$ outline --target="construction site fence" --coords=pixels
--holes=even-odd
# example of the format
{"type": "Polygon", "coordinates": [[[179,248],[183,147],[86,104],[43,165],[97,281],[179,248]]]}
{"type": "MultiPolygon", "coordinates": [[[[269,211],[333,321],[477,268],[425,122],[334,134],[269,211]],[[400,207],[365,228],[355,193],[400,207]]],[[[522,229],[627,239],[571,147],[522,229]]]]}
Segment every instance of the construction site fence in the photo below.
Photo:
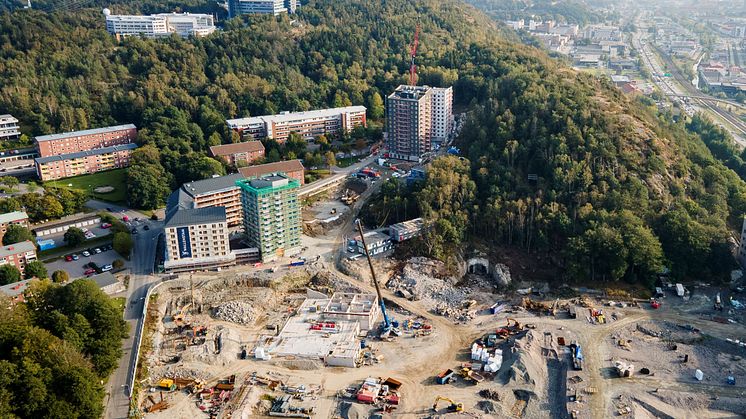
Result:
{"type": "Polygon", "coordinates": [[[152,293],[161,285],[165,283],[165,279],[155,284],[150,284],[145,296],[142,311],[139,317],[134,340],[127,382],[127,389],[129,399],[133,398],[135,380],[137,375],[137,368],[140,352],[148,308],[152,293]]]}

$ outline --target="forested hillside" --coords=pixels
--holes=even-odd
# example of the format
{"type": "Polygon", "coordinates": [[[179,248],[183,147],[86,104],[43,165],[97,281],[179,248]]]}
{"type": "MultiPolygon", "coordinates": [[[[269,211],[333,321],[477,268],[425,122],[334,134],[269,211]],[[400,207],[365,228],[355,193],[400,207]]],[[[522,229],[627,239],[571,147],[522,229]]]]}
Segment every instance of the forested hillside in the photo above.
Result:
{"type": "MultiPolygon", "coordinates": [[[[746,188],[737,175],[716,160],[699,137],[638,103],[632,103],[609,84],[560,66],[541,51],[506,40],[497,24],[472,7],[454,0],[388,0],[384,2],[312,0],[295,16],[245,18],[226,21],[222,31],[203,39],[125,40],[119,43],[104,31],[104,21],[98,9],[52,14],[22,10],[0,16],[0,111],[14,113],[33,134],[129,122],[141,128],[141,143],[155,145],[139,151],[131,180],[134,192],[161,198],[171,186],[219,171],[204,155],[209,145],[233,140],[225,127],[224,118],[352,104],[368,104],[374,117],[381,115],[380,99],[406,79],[408,46],[418,21],[422,26],[418,65],[421,85],[454,86],[457,107],[469,111],[469,121],[459,141],[467,160],[443,159],[432,166],[428,182],[418,192],[387,185],[385,198],[372,205],[373,218],[423,214],[436,223],[423,251],[446,260],[474,242],[512,246],[552,255],[561,273],[572,279],[649,280],[662,266],[669,266],[676,276],[698,278],[722,277],[733,264],[728,247],[728,220],[734,223],[746,208],[746,188]]],[[[147,7],[151,13],[154,2],[113,3],[113,13],[147,7]]]]}
{"type": "Polygon", "coordinates": [[[80,280],[65,286],[43,283],[36,284],[29,291],[27,303],[10,306],[10,298],[0,298],[3,307],[0,311],[0,418],[99,418],[103,412],[104,389],[101,383],[116,366],[121,354],[121,340],[126,334],[126,326],[119,308],[98,287],[92,280],[80,280]]]}

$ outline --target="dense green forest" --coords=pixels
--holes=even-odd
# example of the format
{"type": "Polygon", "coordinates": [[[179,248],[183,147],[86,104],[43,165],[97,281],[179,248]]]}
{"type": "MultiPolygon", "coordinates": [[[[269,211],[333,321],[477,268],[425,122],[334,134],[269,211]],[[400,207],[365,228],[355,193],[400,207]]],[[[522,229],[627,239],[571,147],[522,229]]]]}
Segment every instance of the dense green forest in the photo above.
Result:
{"type": "MultiPolygon", "coordinates": [[[[418,21],[423,28],[418,56],[419,84],[454,86],[456,106],[469,111],[468,123],[459,140],[465,159],[447,158],[432,164],[427,182],[412,189],[388,184],[367,217],[380,223],[421,213],[435,223],[422,251],[445,260],[471,243],[500,244],[554,255],[555,263],[572,279],[648,281],[665,265],[678,277],[705,278],[724,276],[733,264],[728,245],[728,225],[746,210],[746,186],[736,173],[718,161],[695,131],[625,97],[609,83],[565,68],[539,50],[512,42],[494,21],[468,5],[453,0],[393,1],[380,2],[312,0],[294,17],[249,17],[224,21],[224,29],[207,38],[149,40],[129,38],[119,43],[104,31],[104,20],[97,7],[70,14],[22,10],[0,15],[0,110],[18,116],[27,132],[35,134],[130,122],[141,128],[140,142],[147,146],[136,154],[130,174],[131,196],[140,194],[143,207],[153,207],[177,184],[226,170],[204,156],[209,145],[236,140],[226,128],[224,118],[364,103],[380,118],[380,99],[406,79],[408,46],[418,21]]],[[[114,13],[142,8],[152,12],[153,2],[112,3],[114,13]]],[[[279,151],[303,155],[303,150],[284,146],[279,151]]],[[[195,1],[191,7],[209,7],[195,1]]]]}
{"type": "Polygon", "coordinates": [[[546,20],[550,19],[559,22],[583,25],[601,22],[605,19],[602,14],[591,9],[588,5],[581,1],[569,0],[558,1],[546,0],[468,0],[468,2],[482,10],[490,16],[499,20],[513,20],[535,18],[540,18],[546,20]]]}
{"type": "Polygon", "coordinates": [[[27,294],[27,304],[11,305],[7,297],[2,299],[3,308],[0,313],[0,418],[99,418],[103,412],[104,389],[101,383],[116,366],[121,354],[121,340],[127,333],[120,309],[90,280],[79,280],[65,286],[52,284],[47,281],[34,285],[27,294]]]}

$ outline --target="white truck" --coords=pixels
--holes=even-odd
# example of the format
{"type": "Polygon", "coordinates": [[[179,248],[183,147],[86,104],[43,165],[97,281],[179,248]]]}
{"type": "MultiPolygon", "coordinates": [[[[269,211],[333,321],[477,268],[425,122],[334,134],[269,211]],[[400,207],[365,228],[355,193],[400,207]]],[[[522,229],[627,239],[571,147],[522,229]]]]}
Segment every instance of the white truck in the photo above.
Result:
{"type": "Polygon", "coordinates": [[[685,290],[682,284],[678,283],[676,284],[675,284],[677,295],[677,296],[682,297],[684,297],[685,294],[685,290]]]}

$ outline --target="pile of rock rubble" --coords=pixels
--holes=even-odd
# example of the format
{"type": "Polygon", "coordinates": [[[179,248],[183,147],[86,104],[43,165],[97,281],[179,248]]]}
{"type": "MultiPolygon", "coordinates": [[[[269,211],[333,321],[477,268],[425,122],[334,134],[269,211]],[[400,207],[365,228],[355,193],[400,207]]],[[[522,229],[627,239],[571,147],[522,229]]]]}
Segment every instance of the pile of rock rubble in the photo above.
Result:
{"type": "Polygon", "coordinates": [[[239,301],[230,301],[220,305],[214,309],[214,317],[218,319],[244,325],[253,323],[256,317],[256,313],[251,304],[239,301]]]}

